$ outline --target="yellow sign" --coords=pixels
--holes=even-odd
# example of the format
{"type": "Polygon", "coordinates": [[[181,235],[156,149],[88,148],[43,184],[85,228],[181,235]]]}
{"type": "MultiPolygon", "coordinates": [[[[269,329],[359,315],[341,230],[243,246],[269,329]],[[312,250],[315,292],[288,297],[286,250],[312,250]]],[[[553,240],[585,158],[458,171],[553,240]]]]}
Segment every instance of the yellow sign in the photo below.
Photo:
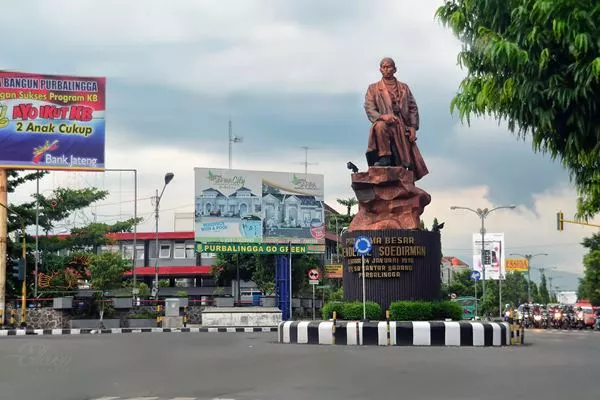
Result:
{"type": "Polygon", "coordinates": [[[505,268],[506,272],[527,272],[528,270],[528,260],[524,258],[516,258],[514,259],[506,259],[505,262],[505,268]]]}
{"type": "Polygon", "coordinates": [[[325,277],[329,279],[342,279],[343,277],[343,265],[339,264],[327,264],[329,265],[325,265],[325,277]]]}

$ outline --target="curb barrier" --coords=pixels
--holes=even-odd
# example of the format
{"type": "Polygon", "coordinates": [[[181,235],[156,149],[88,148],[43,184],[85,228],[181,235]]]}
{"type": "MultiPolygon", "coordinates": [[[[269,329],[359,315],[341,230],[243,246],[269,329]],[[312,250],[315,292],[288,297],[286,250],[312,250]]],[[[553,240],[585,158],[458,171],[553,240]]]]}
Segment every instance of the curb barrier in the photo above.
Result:
{"type": "Polygon", "coordinates": [[[277,327],[199,327],[197,328],[123,328],[101,329],[20,329],[0,330],[0,337],[33,336],[81,335],[110,334],[145,333],[266,333],[279,331],[277,327]]]}
{"type": "Polygon", "coordinates": [[[385,321],[288,321],[280,323],[278,327],[279,343],[294,344],[348,345],[407,346],[503,346],[512,345],[510,324],[503,322],[480,322],[394,321],[389,321],[387,317],[385,321]]]}

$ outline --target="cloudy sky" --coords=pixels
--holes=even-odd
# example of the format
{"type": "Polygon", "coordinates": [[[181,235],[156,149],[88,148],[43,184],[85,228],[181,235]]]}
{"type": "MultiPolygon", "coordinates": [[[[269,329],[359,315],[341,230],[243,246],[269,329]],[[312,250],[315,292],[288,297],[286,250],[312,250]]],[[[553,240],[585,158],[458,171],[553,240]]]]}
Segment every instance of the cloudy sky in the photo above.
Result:
{"type": "MultiPolygon", "coordinates": [[[[16,1],[3,6],[3,23],[10,36],[3,39],[0,68],[29,72],[107,77],[107,168],[135,168],[139,170],[140,215],[147,218],[140,230],[153,230],[151,197],[168,170],[176,174],[162,201],[161,229],[173,229],[175,212],[193,212],[193,167],[228,167],[227,121],[231,115],[235,135],[243,136],[243,143],[234,145],[233,168],[302,172],[305,146],[309,146],[309,172],[325,174],[327,203],[337,208],[335,199],[353,196],[345,163],[352,159],[362,170],[369,126],[362,106],[367,85],[379,79],[378,62],[384,55],[396,58],[399,79],[410,85],[422,115],[418,142],[431,173],[418,184],[432,195],[432,203],[423,214],[428,225],[436,217],[447,224],[443,232],[444,253],[471,262],[471,235],[480,228],[476,215],[448,209],[452,204],[478,208],[517,204],[519,210],[494,212],[488,219],[489,232],[504,232],[509,253],[549,253],[535,260],[534,266],[556,267],[556,283],[566,290],[573,280],[561,282],[561,271],[580,273],[583,250],[579,244],[583,238],[594,230],[570,224],[563,233],[556,232],[555,213],[561,208],[567,217],[573,217],[576,197],[565,170],[546,156],[533,153],[529,141],[520,141],[493,120],[475,120],[468,128],[449,112],[449,104],[464,74],[455,64],[460,43],[433,18],[440,0],[411,0],[296,1],[270,0],[87,1],[31,0],[26,7],[16,1]]],[[[111,198],[84,214],[75,216],[68,224],[84,223],[94,212],[99,220],[117,220],[131,215],[133,194],[131,173],[72,173],[56,172],[41,182],[44,192],[60,185],[79,187],[93,185],[113,191],[111,198]]],[[[15,202],[26,198],[31,186],[10,198],[15,202]]]]}

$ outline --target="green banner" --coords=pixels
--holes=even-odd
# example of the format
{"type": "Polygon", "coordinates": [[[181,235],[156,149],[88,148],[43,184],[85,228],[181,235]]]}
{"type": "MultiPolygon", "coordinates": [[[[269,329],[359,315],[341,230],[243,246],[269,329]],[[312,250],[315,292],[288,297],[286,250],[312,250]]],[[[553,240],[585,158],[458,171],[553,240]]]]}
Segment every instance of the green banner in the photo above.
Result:
{"type": "Polygon", "coordinates": [[[290,244],[262,243],[196,243],[196,251],[202,253],[242,253],[265,254],[289,254],[290,252],[293,254],[303,254],[309,252],[306,244],[292,244],[290,249],[290,244]]]}

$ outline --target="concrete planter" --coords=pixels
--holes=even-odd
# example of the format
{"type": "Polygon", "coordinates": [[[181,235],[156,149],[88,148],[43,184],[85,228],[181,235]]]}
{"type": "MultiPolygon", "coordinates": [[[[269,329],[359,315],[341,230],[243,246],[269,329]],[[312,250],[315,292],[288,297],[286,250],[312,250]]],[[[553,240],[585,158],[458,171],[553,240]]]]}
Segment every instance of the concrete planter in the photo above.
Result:
{"type": "Polygon", "coordinates": [[[56,309],[72,309],[73,307],[72,302],[73,304],[73,297],[57,297],[53,299],[53,308],[56,309]]]}
{"type": "MultiPolygon", "coordinates": [[[[71,320],[71,329],[98,329],[100,326],[101,319],[80,319],[78,320],[71,320]]],[[[116,328],[120,328],[120,319],[103,319],[102,323],[106,329],[116,328]]]]}
{"type": "Polygon", "coordinates": [[[183,298],[178,298],[180,303],[180,306],[181,308],[188,307],[189,303],[189,299],[186,297],[181,297],[183,298]]]}
{"type": "Polygon", "coordinates": [[[157,327],[157,324],[156,319],[130,319],[125,322],[129,326],[125,326],[123,327],[136,328],[152,328],[157,327]]]}
{"type": "Polygon", "coordinates": [[[128,309],[132,308],[133,302],[131,297],[125,297],[121,298],[113,298],[113,305],[115,309],[128,309]]]}
{"type": "Polygon", "coordinates": [[[276,298],[273,296],[265,296],[261,298],[261,306],[264,307],[276,307],[276,298]]]}
{"type": "Polygon", "coordinates": [[[206,307],[202,314],[202,324],[205,326],[234,326],[238,327],[259,326],[263,327],[270,326],[277,326],[281,321],[281,311],[277,308],[255,307],[230,307],[226,308],[212,307],[206,307]]]}
{"type": "Polygon", "coordinates": [[[234,298],[232,297],[217,297],[213,300],[215,300],[215,306],[218,307],[233,307],[234,305],[234,298]]]}

